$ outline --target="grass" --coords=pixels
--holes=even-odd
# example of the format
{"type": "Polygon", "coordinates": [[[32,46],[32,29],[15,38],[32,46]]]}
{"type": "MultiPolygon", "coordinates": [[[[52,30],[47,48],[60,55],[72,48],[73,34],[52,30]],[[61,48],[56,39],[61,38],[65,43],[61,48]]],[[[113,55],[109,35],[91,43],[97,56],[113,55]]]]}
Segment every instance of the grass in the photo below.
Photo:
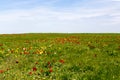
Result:
{"type": "Polygon", "coordinates": [[[120,34],[57,34],[49,33],[47,34],[4,34],[0,35],[0,80],[120,80],[120,34]]]}

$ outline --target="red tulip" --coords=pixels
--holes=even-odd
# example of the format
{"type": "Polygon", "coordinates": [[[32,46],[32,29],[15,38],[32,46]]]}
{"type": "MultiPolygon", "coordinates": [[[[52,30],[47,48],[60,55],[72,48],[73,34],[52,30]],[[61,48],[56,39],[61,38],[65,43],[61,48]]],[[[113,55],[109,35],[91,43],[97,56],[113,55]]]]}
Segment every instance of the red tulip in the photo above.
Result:
{"type": "Polygon", "coordinates": [[[0,74],[4,72],[4,70],[0,70],[0,74]]]}
{"type": "Polygon", "coordinates": [[[61,63],[63,63],[66,62],[62,59],[58,61],[61,63]]]}
{"type": "Polygon", "coordinates": [[[48,62],[48,66],[49,65],[52,63],[48,62]]]}
{"type": "Polygon", "coordinates": [[[29,72],[29,75],[32,75],[32,72],[29,72]]]}
{"type": "Polygon", "coordinates": [[[25,51],[24,54],[29,54],[29,52],[25,51]]]}
{"type": "Polygon", "coordinates": [[[52,68],[50,68],[49,71],[50,73],[53,72],[52,68]]]}
{"type": "Polygon", "coordinates": [[[33,67],[33,71],[37,71],[37,68],[35,67],[33,67]]]}
{"type": "Polygon", "coordinates": [[[0,44],[0,46],[3,46],[3,44],[0,44]]]}

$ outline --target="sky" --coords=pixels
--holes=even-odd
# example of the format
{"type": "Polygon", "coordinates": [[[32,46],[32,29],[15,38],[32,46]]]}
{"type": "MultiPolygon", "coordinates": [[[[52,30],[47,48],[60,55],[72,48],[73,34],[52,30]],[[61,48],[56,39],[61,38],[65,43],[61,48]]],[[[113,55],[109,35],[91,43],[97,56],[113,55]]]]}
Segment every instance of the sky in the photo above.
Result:
{"type": "Polygon", "coordinates": [[[19,33],[119,33],[120,31],[120,0],[1,0],[0,3],[0,34],[19,33]]]}

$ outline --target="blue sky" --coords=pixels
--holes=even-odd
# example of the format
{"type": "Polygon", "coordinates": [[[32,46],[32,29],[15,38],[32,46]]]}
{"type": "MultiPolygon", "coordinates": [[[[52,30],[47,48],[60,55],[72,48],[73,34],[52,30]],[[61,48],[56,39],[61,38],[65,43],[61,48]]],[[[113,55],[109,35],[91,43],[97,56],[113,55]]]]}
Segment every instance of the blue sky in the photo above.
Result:
{"type": "Polygon", "coordinates": [[[116,33],[120,32],[120,0],[1,0],[0,3],[0,33],[25,33],[46,32],[71,33],[91,33],[96,32],[94,33],[99,33],[104,32],[102,33],[108,32],[112,33],[112,32],[116,33]]]}

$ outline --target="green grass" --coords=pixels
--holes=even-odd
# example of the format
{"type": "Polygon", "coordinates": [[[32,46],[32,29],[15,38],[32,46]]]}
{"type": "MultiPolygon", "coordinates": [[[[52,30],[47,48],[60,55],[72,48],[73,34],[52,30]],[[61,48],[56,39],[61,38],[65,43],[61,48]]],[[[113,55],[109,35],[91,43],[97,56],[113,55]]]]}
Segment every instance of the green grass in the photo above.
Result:
{"type": "Polygon", "coordinates": [[[69,34],[58,34],[49,33],[45,34],[6,34],[0,35],[0,80],[120,80],[120,34],[69,34]]]}

